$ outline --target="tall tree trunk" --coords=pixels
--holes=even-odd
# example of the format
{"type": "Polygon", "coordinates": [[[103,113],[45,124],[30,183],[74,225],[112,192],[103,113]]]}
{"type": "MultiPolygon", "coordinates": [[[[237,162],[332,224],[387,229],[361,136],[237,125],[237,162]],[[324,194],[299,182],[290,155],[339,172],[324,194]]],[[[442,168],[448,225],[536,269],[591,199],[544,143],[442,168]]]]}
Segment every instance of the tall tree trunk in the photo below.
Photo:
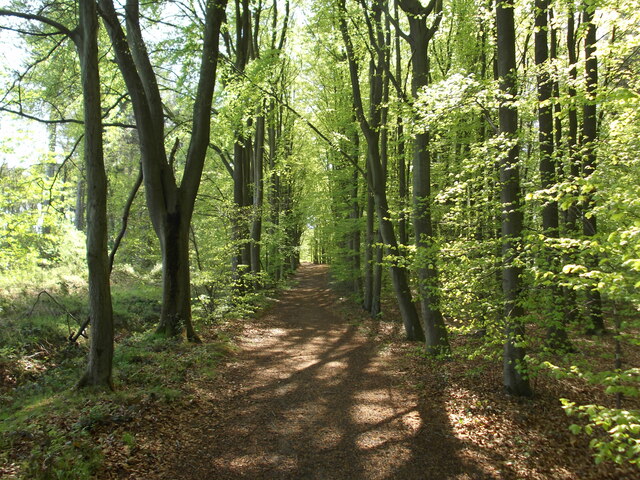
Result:
{"type": "Polygon", "coordinates": [[[265,133],[265,119],[264,114],[260,114],[256,121],[256,129],[254,149],[253,188],[253,210],[252,214],[253,218],[251,230],[251,272],[255,274],[261,271],[261,246],[262,226],[263,194],[263,169],[264,155],[265,133]]]}
{"type": "MultiPolygon", "coordinates": [[[[549,72],[548,21],[549,0],[536,0],[535,7],[536,11],[535,20],[535,62],[538,70],[537,80],[539,138],[540,161],[539,168],[541,186],[543,190],[550,191],[557,182],[557,162],[554,155],[554,135],[553,106],[551,102],[553,87],[549,72]]],[[[550,347],[556,349],[565,349],[568,345],[567,332],[560,311],[555,304],[562,300],[562,290],[555,284],[546,289],[552,306],[548,316],[547,336],[550,347]]],[[[558,204],[556,199],[544,197],[542,211],[542,227],[545,237],[557,240],[559,234],[558,204]]],[[[547,248],[543,260],[552,273],[558,273],[558,262],[552,249],[547,248]]]]}
{"type": "MultiPolygon", "coordinates": [[[[520,396],[528,396],[532,393],[526,373],[525,352],[521,344],[525,334],[523,315],[523,309],[520,303],[522,269],[516,262],[517,253],[520,249],[523,217],[521,201],[517,135],[518,127],[518,112],[512,100],[503,100],[499,108],[500,132],[511,145],[500,161],[501,202],[502,206],[502,256],[503,260],[502,279],[504,302],[505,341],[503,361],[504,387],[509,394],[520,396]]],[[[516,73],[514,10],[514,0],[506,0],[497,3],[496,10],[497,44],[497,65],[501,91],[507,99],[517,98],[516,73]]]]}
{"type": "MultiPolygon", "coordinates": [[[[275,101],[271,101],[269,108],[270,113],[268,116],[269,121],[267,131],[268,135],[269,155],[269,177],[268,198],[270,213],[270,224],[268,230],[271,239],[275,236],[278,229],[280,204],[279,198],[280,194],[280,177],[276,168],[278,136],[282,129],[281,125],[276,125],[281,123],[281,118],[280,111],[276,109],[275,101]]],[[[270,274],[276,282],[280,280],[280,265],[281,261],[277,246],[272,240],[272,246],[269,250],[268,255],[268,269],[270,274]]]]}
{"type": "MultiPolygon", "coordinates": [[[[375,213],[375,207],[373,195],[366,189],[366,202],[367,200],[366,213],[365,240],[364,263],[364,286],[363,309],[368,312],[372,312],[373,292],[373,267],[374,235],[375,221],[374,217],[375,213]]],[[[366,176],[370,177],[368,171],[366,176]]]]}
{"type": "MultiPolygon", "coordinates": [[[[569,165],[568,170],[568,177],[571,183],[575,186],[580,175],[580,163],[578,159],[578,117],[576,105],[577,60],[575,26],[575,10],[570,2],[567,21],[567,48],[569,67],[568,103],[567,110],[568,123],[567,128],[567,153],[569,165]]],[[[576,293],[571,287],[565,287],[563,291],[566,321],[570,324],[576,321],[578,314],[578,308],[576,300],[576,293]]],[[[581,210],[577,201],[572,201],[564,216],[566,233],[573,237],[578,234],[577,223],[581,210]]],[[[574,263],[575,259],[569,254],[564,254],[565,263],[574,263]]]]}
{"type": "Polygon", "coordinates": [[[89,313],[91,325],[90,336],[90,348],[87,368],[77,386],[94,386],[112,388],[113,330],[113,319],[109,275],[110,277],[107,243],[107,180],[104,165],[102,134],[102,120],[97,38],[98,24],[96,2],[89,0],[81,0],[79,6],[79,37],[76,42],[80,58],[84,108],[84,133],[85,149],[84,153],[87,176],[87,258],[89,277],[89,313]]]}
{"type": "MultiPolygon", "coordinates": [[[[583,108],[583,117],[582,136],[584,157],[582,166],[584,179],[588,179],[595,172],[597,159],[596,154],[596,143],[598,134],[596,96],[598,84],[598,63],[596,55],[596,27],[594,23],[595,4],[586,1],[583,7],[583,23],[586,27],[584,51],[585,49],[585,56],[586,99],[583,108]]],[[[605,331],[602,309],[601,295],[597,287],[589,288],[587,293],[591,324],[588,329],[588,333],[595,334],[601,334],[605,331]]],[[[590,191],[585,194],[586,198],[584,205],[582,220],[583,226],[583,234],[588,238],[594,237],[597,233],[597,220],[592,211],[595,206],[594,192],[590,191]]],[[[597,268],[598,260],[596,254],[591,254],[590,259],[592,268],[597,268]]]]}
{"type": "Polygon", "coordinates": [[[161,252],[163,269],[162,273],[163,285],[163,297],[160,322],[156,331],[162,335],[171,336],[179,335],[183,328],[186,328],[187,337],[193,340],[197,339],[191,323],[183,324],[182,319],[191,318],[190,277],[189,262],[189,222],[185,226],[179,212],[168,216],[163,223],[165,229],[162,234],[161,252]]]}
{"type": "MultiPolygon", "coordinates": [[[[346,21],[346,8],[344,0],[340,0],[339,4],[340,10],[340,29],[346,47],[354,105],[357,118],[367,143],[368,170],[370,171],[370,182],[369,187],[373,194],[380,232],[385,245],[386,253],[392,258],[390,269],[391,278],[408,340],[424,340],[424,335],[416,309],[412,299],[407,272],[399,263],[398,258],[400,254],[393,224],[390,218],[389,209],[386,192],[386,181],[381,160],[379,139],[380,115],[379,108],[374,108],[374,115],[370,122],[365,116],[358,75],[358,67],[346,21]]],[[[382,69],[379,63],[376,67],[376,74],[371,80],[370,102],[379,107],[382,94],[382,69]]]]}
{"type": "Polygon", "coordinates": [[[361,214],[359,200],[359,173],[358,169],[359,151],[359,136],[355,128],[353,130],[352,141],[355,151],[353,158],[354,165],[351,177],[350,207],[350,214],[349,214],[351,231],[349,244],[351,253],[351,262],[352,288],[354,294],[359,299],[362,294],[362,278],[360,252],[361,234],[360,218],[361,214]]]}
{"type": "Polygon", "coordinates": [[[85,177],[85,173],[86,169],[83,167],[79,173],[76,185],[76,200],[74,214],[74,224],[76,229],[80,231],[84,231],[86,227],[85,223],[86,215],[85,217],[86,203],[86,190],[85,186],[86,182],[85,177]]]}
{"type": "Polygon", "coordinates": [[[373,249],[375,254],[372,267],[372,294],[371,307],[369,311],[372,318],[377,318],[381,313],[382,275],[382,271],[383,249],[382,245],[383,241],[380,232],[378,231],[375,236],[376,240],[376,244],[373,249]]]}
{"type": "MultiPolygon", "coordinates": [[[[418,288],[420,295],[420,302],[425,332],[426,348],[429,354],[446,353],[450,351],[447,331],[440,308],[440,284],[437,266],[439,251],[433,232],[431,209],[431,159],[429,147],[430,137],[428,132],[419,132],[415,135],[413,161],[413,222],[417,253],[418,288]]],[[[437,29],[442,8],[442,1],[431,2],[425,9],[417,0],[400,0],[399,5],[408,15],[412,53],[412,94],[415,99],[421,89],[429,84],[429,67],[428,48],[430,40],[437,29]],[[427,18],[432,11],[437,15],[431,28],[427,26],[427,18]]]]}
{"type": "Polygon", "coordinates": [[[169,272],[163,272],[163,287],[172,290],[163,294],[163,301],[176,301],[175,305],[163,305],[159,327],[160,332],[179,334],[185,327],[189,339],[196,341],[197,337],[191,325],[190,300],[188,233],[209,142],[212,100],[216,76],[220,28],[225,15],[226,0],[213,0],[207,3],[205,11],[204,37],[197,90],[193,108],[193,126],[181,183],[178,185],[164,146],[164,115],[162,101],[156,78],[142,34],[138,0],[127,0],[125,9],[126,33],[124,32],[112,0],[98,0],[101,15],[109,35],[117,63],[123,77],[132,103],[139,139],[148,209],[154,229],[160,241],[163,258],[163,267],[169,267],[169,272]],[[175,255],[182,264],[179,268],[172,268],[175,255]]]}
{"type": "MultiPolygon", "coordinates": [[[[408,244],[409,240],[407,225],[408,221],[407,217],[406,210],[408,204],[409,190],[407,183],[407,170],[405,154],[404,121],[401,115],[398,115],[396,121],[396,145],[398,188],[399,208],[400,212],[398,220],[398,241],[400,245],[405,246],[408,244]]],[[[396,54],[395,63],[395,78],[399,81],[402,77],[402,61],[400,36],[396,32],[395,39],[395,50],[396,54]]],[[[395,23],[399,23],[398,6],[398,2],[394,2],[394,13],[395,23]]]]}

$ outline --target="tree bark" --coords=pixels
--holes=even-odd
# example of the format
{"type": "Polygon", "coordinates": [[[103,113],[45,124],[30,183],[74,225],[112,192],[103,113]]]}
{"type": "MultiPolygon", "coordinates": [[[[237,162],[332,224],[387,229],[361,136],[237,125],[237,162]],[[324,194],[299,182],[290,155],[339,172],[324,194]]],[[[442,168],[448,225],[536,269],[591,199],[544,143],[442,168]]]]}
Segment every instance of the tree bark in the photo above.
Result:
{"type": "MultiPolygon", "coordinates": [[[[374,198],[370,191],[366,189],[365,193],[367,202],[366,209],[365,241],[364,260],[364,284],[363,309],[368,312],[372,312],[373,290],[373,251],[374,247],[375,209],[374,198]]],[[[366,175],[369,177],[368,170],[366,175]]]]}
{"type": "Polygon", "coordinates": [[[79,33],[76,43],[80,59],[84,109],[85,149],[84,153],[87,177],[87,260],[89,275],[89,314],[91,327],[90,336],[90,348],[87,369],[78,383],[78,387],[93,386],[112,389],[113,329],[113,320],[110,285],[109,278],[110,274],[107,245],[107,178],[105,174],[102,135],[102,120],[97,38],[98,21],[95,1],[81,0],[79,6],[79,33]]]}
{"type": "MultiPolygon", "coordinates": [[[[549,0],[536,0],[535,31],[534,41],[535,45],[535,62],[538,69],[537,78],[538,113],[540,162],[539,169],[541,188],[549,192],[557,182],[557,162],[554,155],[554,132],[553,107],[551,102],[553,87],[549,72],[548,22],[549,0]]],[[[556,283],[547,288],[548,296],[551,306],[548,316],[547,339],[549,346],[555,350],[568,349],[568,338],[563,319],[558,314],[561,310],[556,304],[562,300],[562,291],[556,283]]],[[[555,239],[559,237],[559,227],[558,204],[556,198],[548,198],[549,194],[545,193],[542,209],[542,227],[545,237],[555,239]]],[[[554,273],[558,274],[558,262],[552,249],[547,246],[544,250],[543,259],[547,268],[554,273]]]]}
{"type": "Polygon", "coordinates": [[[518,396],[530,396],[532,392],[528,380],[524,358],[525,351],[521,344],[524,339],[525,332],[522,307],[520,303],[522,269],[516,262],[517,253],[520,250],[523,218],[521,200],[518,155],[519,146],[517,141],[518,113],[512,99],[517,98],[514,11],[514,0],[504,0],[497,3],[496,10],[497,44],[497,71],[500,82],[500,90],[505,97],[499,107],[500,132],[506,141],[511,143],[506,154],[503,153],[500,162],[501,200],[502,208],[502,256],[503,260],[502,281],[504,305],[505,339],[503,361],[503,380],[506,391],[510,394],[518,396]]]}
{"type": "Polygon", "coordinates": [[[261,269],[261,242],[262,230],[263,190],[263,172],[265,137],[265,119],[264,114],[260,114],[256,120],[256,128],[254,150],[253,185],[253,205],[251,235],[251,272],[257,274],[261,269]]]}
{"type": "MultiPolygon", "coordinates": [[[[373,194],[380,232],[385,245],[386,253],[392,258],[390,268],[391,278],[404,326],[407,340],[424,340],[424,335],[416,309],[413,303],[406,270],[399,263],[397,258],[400,254],[393,224],[390,218],[389,209],[386,192],[386,181],[381,161],[379,138],[380,116],[379,108],[373,108],[374,115],[369,122],[365,117],[363,103],[359,83],[358,68],[346,21],[346,8],[344,0],[340,0],[339,4],[340,10],[340,30],[346,47],[353,98],[356,115],[367,144],[367,156],[370,179],[369,187],[373,194]]],[[[370,102],[374,105],[379,105],[382,94],[382,68],[378,62],[371,84],[370,102]]]]}
{"type": "MultiPolygon", "coordinates": [[[[418,290],[420,294],[420,302],[426,340],[426,349],[429,354],[448,353],[450,349],[447,330],[440,309],[440,284],[437,266],[439,251],[433,232],[431,209],[431,159],[429,147],[430,137],[428,132],[419,132],[415,135],[413,159],[413,222],[417,253],[418,290]]],[[[432,1],[427,7],[423,7],[417,0],[402,0],[398,3],[408,16],[410,31],[409,36],[412,49],[412,95],[415,100],[419,91],[429,83],[429,64],[428,49],[429,43],[438,26],[442,7],[442,1],[432,1]],[[436,14],[432,27],[427,27],[427,19],[432,12],[436,14]]]]}
{"type": "MultiPolygon", "coordinates": [[[[598,135],[596,94],[598,85],[598,63],[596,55],[596,27],[593,22],[595,6],[592,2],[586,2],[583,7],[583,23],[586,27],[584,48],[585,56],[586,98],[583,108],[582,142],[584,155],[582,168],[584,178],[588,179],[595,171],[597,162],[596,151],[596,143],[598,135]]],[[[605,331],[602,309],[602,304],[600,292],[596,287],[592,287],[587,292],[590,321],[587,333],[594,334],[601,334],[605,331]]],[[[592,211],[595,206],[594,191],[585,194],[586,198],[584,205],[582,220],[583,228],[583,235],[588,238],[593,237],[597,234],[597,218],[592,211]]],[[[596,254],[590,254],[590,262],[592,267],[597,267],[598,259],[596,254]]]]}
{"type": "Polygon", "coordinates": [[[112,43],[114,54],[132,103],[140,145],[147,205],[155,232],[160,242],[164,267],[170,269],[163,273],[163,306],[158,329],[159,333],[178,334],[186,328],[188,339],[198,341],[191,324],[188,240],[189,227],[199,186],[209,141],[211,108],[217,68],[219,35],[227,0],[213,0],[206,5],[204,35],[198,85],[193,108],[193,126],[181,183],[178,185],[165,150],[164,139],[164,119],[162,102],[156,79],[143,38],[139,22],[138,0],[127,0],[125,17],[127,29],[126,36],[121,25],[112,0],[98,0],[101,15],[112,43]],[[174,265],[176,261],[183,262],[178,269],[174,265]]]}

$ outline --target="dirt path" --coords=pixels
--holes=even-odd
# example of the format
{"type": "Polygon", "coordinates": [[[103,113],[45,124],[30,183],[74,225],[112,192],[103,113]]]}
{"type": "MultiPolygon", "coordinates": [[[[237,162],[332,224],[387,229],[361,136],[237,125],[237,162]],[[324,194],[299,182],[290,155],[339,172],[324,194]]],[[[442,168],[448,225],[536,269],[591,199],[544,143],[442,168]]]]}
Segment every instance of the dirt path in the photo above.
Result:
{"type": "MultiPolygon", "coordinates": [[[[337,299],[327,286],[326,268],[304,264],[298,274],[299,286],[283,294],[279,301],[239,338],[240,350],[233,362],[222,368],[221,390],[199,409],[201,413],[190,425],[175,425],[175,440],[168,455],[168,464],[158,476],[169,479],[440,479],[449,478],[470,479],[495,478],[476,470],[457,455],[458,441],[451,432],[439,397],[423,403],[397,380],[399,375],[381,350],[353,325],[339,316],[336,310],[337,299]]],[[[203,390],[202,397],[212,394],[203,390]]]]}

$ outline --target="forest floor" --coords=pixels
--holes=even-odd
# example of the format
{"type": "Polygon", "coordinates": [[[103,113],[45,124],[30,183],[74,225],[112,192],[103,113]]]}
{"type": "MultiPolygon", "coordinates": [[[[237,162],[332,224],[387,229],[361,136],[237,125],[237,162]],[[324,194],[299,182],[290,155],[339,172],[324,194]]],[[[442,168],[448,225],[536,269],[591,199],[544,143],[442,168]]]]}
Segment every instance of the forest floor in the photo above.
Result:
{"type": "Polygon", "coordinates": [[[285,292],[258,318],[231,325],[239,349],[219,365],[215,378],[191,382],[186,400],[159,408],[148,408],[125,428],[135,435],[135,446],[108,454],[98,478],[195,480],[252,479],[633,479],[637,473],[610,464],[595,466],[586,441],[567,432],[570,421],[561,409],[557,398],[563,395],[551,381],[537,387],[534,399],[519,400],[508,397],[501,392],[499,368],[478,363],[428,360],[420,356],[416,344],[402,341],[398,322],[370,321],[350,302],[329,289],[327,267],[304,264],[296,276],[297,286],[285,292]]]}

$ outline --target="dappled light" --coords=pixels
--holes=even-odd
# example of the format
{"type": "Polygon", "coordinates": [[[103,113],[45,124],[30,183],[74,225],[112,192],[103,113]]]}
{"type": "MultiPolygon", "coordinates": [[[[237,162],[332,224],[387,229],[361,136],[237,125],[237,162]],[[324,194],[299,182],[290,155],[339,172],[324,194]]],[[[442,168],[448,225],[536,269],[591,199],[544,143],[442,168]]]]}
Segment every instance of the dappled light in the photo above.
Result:
{"type": "Polygon", "coordinates": [[[640,451],[640,0],[152,0],[0,0],[0,478],[11,480],[333,480],[613,480],[638,478],[640,451]]]}

